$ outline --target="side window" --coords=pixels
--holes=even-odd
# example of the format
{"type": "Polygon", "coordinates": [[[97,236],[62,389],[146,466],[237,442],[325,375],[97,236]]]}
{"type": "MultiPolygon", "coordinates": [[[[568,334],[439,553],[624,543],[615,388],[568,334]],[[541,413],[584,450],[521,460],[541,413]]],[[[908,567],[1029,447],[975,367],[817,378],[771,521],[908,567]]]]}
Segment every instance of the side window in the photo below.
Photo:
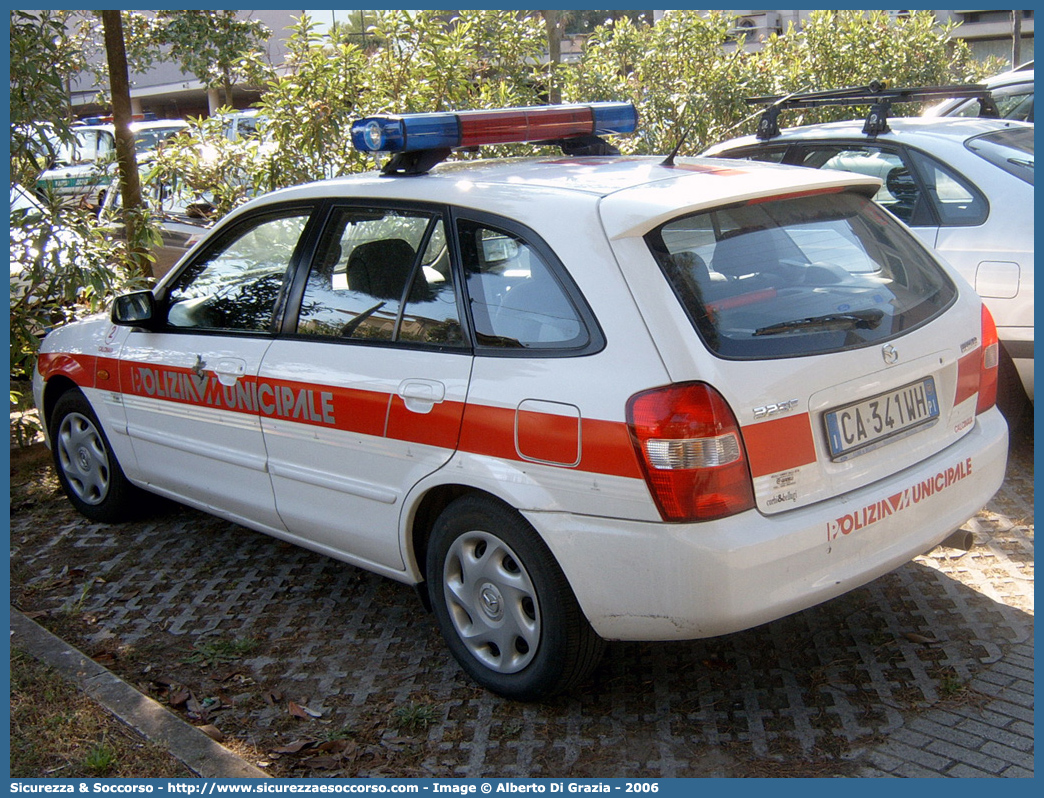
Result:
{"type": "Polygon", "coordinates": [[[167,294],[167,325],[172,328],[267,332],[271,327],[276,305],[298,241],[308,220],[310,210],[298,210],[266,214],[237,226],[221,237],[217,245],[191,264],[174,282],[167,294]]]}
{"type": "Polygon", "coordinates": [[[78,133],[71,160],[72,163],[84,163],[93,162],[103,157],[109,148],[104,147],[106,141],[102,131],[90,130],[78,133]]]}
{"type": "Polygon", "coordinates": [[[910,151],[910,155],[919,170],[926,184],[928,194],[943,226],[973,226],[983,224],[988,216],[988,206],[985,197],[968,181],[935,159],[916,151],[910,151]]]}
{"type": "Polygon", "coordinates": [[[100,159],[115,156],[115,143],[114,134],[105,131],[101,131],[98,136],[97,149],[97,158],[100,159]]]}
{"type": "Polygon", "coordinates": [[[744,155],[744,158],[754,161],[772,163],[782,163],[786,152],[786,148],[775,149],[763,148],[744,155]]]}
{"type": "Polygon", "coordinates": [[[908,225],[923,226],[933,224],[929,204],[911,171],[897,153],[874,146],[843,147],[831,146],[806,150],[799,165],[857,173],[880,178],[884,184],[873,199],[908,225]]]}
{"type": "Polygon", "coordinates": [[[462,346],[464,342],[453,283],[443,220],[434,214],[394,210],[347,208],[335,211],[325,231],[307,281],[298,320],[298,334],[347,339],[409,342],[432,345],[462,346]]]}
{"type": "MultiPolygon", "coordinates": [[[[1033,122],[1033,111],[1034,87],[1032,83],[1021,83],[991,89],[991,94],[997,107],[1000,118],[1021,121],[1033,122]]],[[[980,117],[980,105],[978,100],[972,99],[963,104],[950,115],[965,117],[980,117]]]]}
{"type": "Polygon", "coordinates": [[[462,219],[458,224],[462,259],[478,345],[483,348],[559,349],[580,347],[589,343],[589,335],[577,310],[549,266],[535,247],[511,233],[462,219]]]}
{"type": "Polygon", "coordinates": [[[716,157],[773,163],[782,163],[787,152],[787,146],[774,148],[764,146],[760,146],[754,149],[746,149],[729,151],[714,157],[716,157]]]}

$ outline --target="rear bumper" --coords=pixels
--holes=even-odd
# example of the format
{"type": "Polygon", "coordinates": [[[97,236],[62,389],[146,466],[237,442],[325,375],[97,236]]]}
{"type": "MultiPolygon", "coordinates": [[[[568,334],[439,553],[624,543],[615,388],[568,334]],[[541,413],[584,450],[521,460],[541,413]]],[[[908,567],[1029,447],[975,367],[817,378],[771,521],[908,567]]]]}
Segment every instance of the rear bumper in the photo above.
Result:
{"type": "Polygon", "coordinates": [[[680,525],[593,518],[562,513],[530,513],[526,515],[554,552],[595,632],[607,639],[636,640],[696,639],[739,631],[797,612],[842,594],[883,575],[937,545],[984,506],[1003,482],[1007,456],[1007,426],[999,412],[993,409],[978,417],[974,428],[957,443],[937,455],[887,479],[832,500],[769,517],[754,511],[714,522],[680,525]]]}

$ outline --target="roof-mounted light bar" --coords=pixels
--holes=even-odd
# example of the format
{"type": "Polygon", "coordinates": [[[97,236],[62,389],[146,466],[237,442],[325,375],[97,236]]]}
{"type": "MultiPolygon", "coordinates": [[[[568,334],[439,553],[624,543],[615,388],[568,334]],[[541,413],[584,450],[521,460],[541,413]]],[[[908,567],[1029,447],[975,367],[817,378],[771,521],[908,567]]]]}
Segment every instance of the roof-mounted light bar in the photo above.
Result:
{"type": "Polygon", "coordinates": [[[359,151],[396,153],[423,150],[467,148],[484,145],[557,140],[583,136],[633,132],[637,126],[637,113],[632,103],[606,102],[580,105],[541,106],[524,108],[375,116],[356,121],[351,128],[352,143],[359,151]]]}

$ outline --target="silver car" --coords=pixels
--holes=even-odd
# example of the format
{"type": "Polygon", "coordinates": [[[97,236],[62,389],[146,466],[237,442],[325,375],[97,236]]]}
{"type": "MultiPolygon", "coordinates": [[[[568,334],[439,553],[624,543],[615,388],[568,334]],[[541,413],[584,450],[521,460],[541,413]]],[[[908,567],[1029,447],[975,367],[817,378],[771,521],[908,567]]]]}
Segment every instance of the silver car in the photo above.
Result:
{"type": "MultiPolygon", "coordinates": [[[[989,78],[984,81],[996,106],[1000,118],[1022,121],[1034,122],[1034,70],[1032,61],[1015,69],[989,78]]],[[[924,111],[923,116],[930,117],[943,117],[952,116],[971,117],[980,116],[980,103],[974,98],[947,98],[924,111]]]]}

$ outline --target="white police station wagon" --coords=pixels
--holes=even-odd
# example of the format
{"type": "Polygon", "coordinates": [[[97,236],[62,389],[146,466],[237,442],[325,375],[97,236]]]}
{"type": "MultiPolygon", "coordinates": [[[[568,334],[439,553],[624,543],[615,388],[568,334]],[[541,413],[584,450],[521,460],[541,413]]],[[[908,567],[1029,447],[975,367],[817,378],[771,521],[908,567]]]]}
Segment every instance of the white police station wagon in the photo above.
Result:
{"type": "Polygon", "coordinates": [[[477,682],[509,698],[532,699],[574,686],[594,669],[606,640],[688,640],[746,629],[830,599],[889,571],[938,544],[984,505],[1002,483],[1007,447],[1006,424],[994,405],[999,345],[991,316],[965,281],[941,265],[905,226],[871,202],[880,182],[867,176],[731,161],[620,156],[596,134],[633,131],[637,115],[628,103],[370,118],[353,127],[357,147],[394,154],[381,172],[277,191],[231,213],[151,291],[119,297],[109,319],[93,318],[58,329],[45,339],[33,385],[61,481],[72,503],[92,520],[119,521],[156,493],[421,588],[456,659],[477,682]],[[518,141],[558,141],[570,155],[435,165],[455,147],[518,141]]]}

